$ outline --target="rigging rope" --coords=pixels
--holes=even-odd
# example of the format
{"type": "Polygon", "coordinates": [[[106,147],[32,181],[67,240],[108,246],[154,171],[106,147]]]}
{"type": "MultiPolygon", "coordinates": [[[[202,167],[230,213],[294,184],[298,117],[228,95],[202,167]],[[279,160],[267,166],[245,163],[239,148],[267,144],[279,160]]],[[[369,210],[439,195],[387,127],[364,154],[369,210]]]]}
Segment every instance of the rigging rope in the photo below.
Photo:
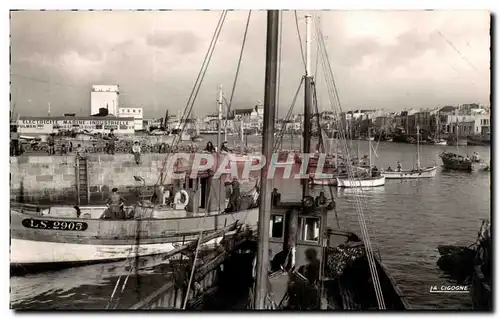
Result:
{"type": "MultiPolygon", "coordinates": [[[[358,220],[360,224],[361,231],[364,243],[371,275],[379,309],[385,309],[385,304],[382,291],[379,280],[370,239],[367,228],[362,206],[359,197],[359,191],[362,192],[362,188],[354,187],[355,199],[355,206],[358,216],[358,220]]],[[[338,93],[336,84],[333,76],[333,72],[329,63],[328,55],[322,34],[322,32],[319,28],[318,23],[315,23],[321,49],[322,65],[324,72],[325,81],[328,89],[328,95],[334,114],[339,115],[335,107],[335,103],[341,113],[342,111],[340,100],[338,93]]],[[[354,182],[355,176],[350,160],[350,154],[348,145],[346,139],[342,121],[339,121],[341,140],[342,140],[347,159],[348,178],[352,182],[354,182]]],[[[360,182],[359,178],[357,181],[360,182]]]]}
{"type": "MultiPolygon", "coordinates": [[[[283,29],[283,12],[281,9],[279,12],[279,35],[278,50],[277,73],[276,96],[276,110],[275,119],[279,119],[280,96],[281,74],[282,49],[283,29]]],[[[281,132],[282,131],[284,132],[284,127],[286,127],[286,123],[282,122],[281,132]]],[[[275,180],[273,179],[271,183],[272,185],[273,190],[275,186],[275,180]]],[[[281,134],[282,137],[284,133],[281,134]]]]}
{"type": "MultiPolygon", "coordinates": [[[[285,118],[284,123],[288,122],[289,118],[290,118],[292,113],[301,88],[303,83],[304,83],[304,77],[302,77],[297,90],[293,99],[290,107],[285,118]]],[[[280,131],[280,133],[278,137],[275,142],[274,148],[275,152],[282,144],[282,141],[286,127],[286,125],[283,125],[280,131]]]]}
{"type": "Polygon", "coordinates": [[[227,127],[227,117],[229,110],[231,110],[234,95],[241,64],[244,50],[246,42],[249,25],[252,11],[250,10],[249,10],[243,38],[242,44],[238,61],[237,65],[236,72],[234,79],[230,97],[229,101],[229,105],[227,105],[227,110],[225,120],[225,127],[227,127]]]}
{"type": "MultiPolygon", "coordinates": [[[[227,101],[223,96],[223,99],[226,103],[227,110],[230,110],[232,105],[233,99],[238,77],[243,55],[247,37],[251,15],[252,10],[249,10],[242,43],[235,76],[232,89],[230,98],[228,104],[227,101]]],[[[196,262],[199,251],[201,245],[201,241],[203,234],[203,229],[200,229],[200,233],[195,253],[194,259],[186,294],[184,301],[183,308],[185,310],[189,296],[189,293],[192,283],[196,266],[196,262]]],[[[219,186],[219,196],[221,196],[222,191],[219,186]]],[[[208,210],[205,215],[205,217],[208,216],[208,210]]],[[[228,112],[226,112],[226,122],[227,120],[227,116],[228,112]]],[[[218,199],[218,200],[220,204],[220,199],[218,199]]],[[[234,221],[234,216],[232,216],[232,217],[234,221]]],[[[219,210],[219,215],[221,212],[219,210]]]]}
{"type": "MultiPolygon", "coordinates": [[[[215,47],[227,15],[227,10],[224,10],[220,17],[207,53],[205,57],[190,95],[183,114],[181,118],[181,123],[187,119],[190,115],[203,80],[211,60],[212,55],[215,49],[215,47]]],[[[162,164],[162,168],[156,184],[153,186],[163,185],[164,177],[163,173],[168,162],[170,153],[168,153],[162,164]]],[[[179,135],[174,136],[171,149],[178,144],[185,129],[185,125],[182,125],[179,135]],[[176,141],[177,136],[178,140],[176,141]]],[[[116,286],[108,303],[108,308],[111,303],[117,287],[122,276],[119,276],[116,286]]],[[[139,220],[137,225],[136,234],[137,241],[139,240],[140,226],[141,220],[139,220]]],[[[138,246],[136,243],[135,258],[138,259],[138,246]]],[[[125,261],[128,261],[133,250],[131,249],[125,261]]],[[[131,273],[130,271],[124,282],[125,285],[131,273]]],[[[156,203],[151,209],[151,214],[152,214],[156,206],[156,203]]],[[[138,266],[136,262],[136,267],[138,266]]],[[[133,247],[133,243],[131,248],[133,247]]],[[[122,289],[123,292],[124,287],[122,289]]]]}
{"type": "Polygon", "coordinates": [[[308,73],[307,72],[306,68],[307,68],[306,64],[306,60],[303,47],[303,43],[301,37],[299,25],[298,20],[297,12],[298,11],[294,10],[295,20],[297,33],[300,47],[301,55],[304,67],[305,72],[304,74],[308,73]]]}

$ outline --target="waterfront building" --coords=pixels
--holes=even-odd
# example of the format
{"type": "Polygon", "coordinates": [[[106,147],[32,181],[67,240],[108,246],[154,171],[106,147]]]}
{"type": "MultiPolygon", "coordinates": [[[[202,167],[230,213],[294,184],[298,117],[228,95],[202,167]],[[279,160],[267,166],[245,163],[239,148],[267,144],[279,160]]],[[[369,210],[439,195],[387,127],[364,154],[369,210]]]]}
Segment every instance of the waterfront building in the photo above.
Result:
{"type": "Polygon", "coordinates": [[[118,117],[123,118],[133,117],[135,120],[135,129],[136,131],[141,130],[143,130],[143,108],[119,107],[118,112],[118,117]]]}
{"type": "Polygon", "coordinates": [[[117,116],[119,107],[119,85],[93,85],[91,92],[90,115],[94,115],[99,114],[99,109],[103,108],[108,110],[108,114],[117,116]]]}
{"type": "Polygon", "coordinates": [[[375,118],[374,125],[377,132],[387,132],[391,130],[392,129],[393,119],[392,117],[388,116],[379,116],[375,118]]]}

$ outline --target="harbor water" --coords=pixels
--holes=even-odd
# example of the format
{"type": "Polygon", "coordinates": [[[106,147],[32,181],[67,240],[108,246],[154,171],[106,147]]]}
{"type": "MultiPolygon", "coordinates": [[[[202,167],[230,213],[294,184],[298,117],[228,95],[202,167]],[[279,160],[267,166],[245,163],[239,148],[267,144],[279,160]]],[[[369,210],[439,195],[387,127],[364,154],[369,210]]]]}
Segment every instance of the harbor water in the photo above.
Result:
{"type": "MultiPolygon", "coordinates": [[[[438,154],[444,150],[455,151],[456,147],[448,146],[422,145],[421,150],[421,166],[439,165],[435,178],[416,180],[387,180],[384,187],[361,190],[360,195],[373,246],[380,251],[381,258],[414,309],[471,309],[472,303],[469,294],[432,294],[429,287],[455,283],[446,278],[436,265],[439,255],[437,246],[443,244],[471,245],[475,240],[482,220],[490,217],[491,207],[490,173],[480,171],[471,173],[443,171],[438,154]]],[[[11,277],[11,307],[18,309],[102,309],[106,307],[119,277],[128,275],[129,261],[87,266],[51,272],[11,277]]],[[[167,271],[164,265],[155,263],[150,267],[146,261],[139,273],[129,278],[120,298],[120,308],[129,307],[158,288],[168,279],[165,275],[167,271]]],[[[372,162],[379,168],[395,167],[398,160],[404,168],[412,168],[416,160],[416,145],[373,141],[377,154],[372,156],[372,162]]],[[[332,188],[337,203],[338,221],[341,228],[346,228],[360,234],[358,216],[355,210],[355,190],[332,188]]],[[[300,187],[298,182],[274,180],[275,186],[282,194],[282,200],[295,200],[300,187]]],[[[460,152],[471,155],[475,151],[488,163],[490,159],[490,148],[482,146],[460,147],[460,152]]],[[[360,155],[368,154],[368,141],[359,141],[360,155]]],[[[261,136],[251,136],[248,143],[258,147],[261,136]]],[[[330,227],[336,227],[337,223],[334,213],[328,223],[330,227]]],[[[291,142],[287,140],[283,142],[283,148],[289,148],[291,142]]],[[[215,142],[216,136],[207,136],[204,143],[209,139],[215,142]]],[[[313,192],[322,191],[322,186],[315,186],[313,192]]],[[[116,290],[121,291],[123,285],[122,281],[116,290]]],[[[327,196],[330,192],[325,188],[327,196]]]]}

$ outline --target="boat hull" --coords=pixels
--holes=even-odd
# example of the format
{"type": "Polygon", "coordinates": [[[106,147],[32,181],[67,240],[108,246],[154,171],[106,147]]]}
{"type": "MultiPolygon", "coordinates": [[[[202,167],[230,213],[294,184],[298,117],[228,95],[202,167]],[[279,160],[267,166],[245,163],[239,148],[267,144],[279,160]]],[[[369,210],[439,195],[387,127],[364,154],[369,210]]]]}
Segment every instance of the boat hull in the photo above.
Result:
{"type": "Polygon", "coordinates": [[[327,186],[337,186],[337,179],[335,178],[331,178],[333,179],[327,178],[329,179],[313,179],[311,183],[312,185],[327,186]]]}
{"type": "Polygon", "coordinates": [[[451,139],[447,141],[447,145],[450,146],[467,146],[467,139],[458,139],[458,143],[457,144],[457,139],[451,139]]]}
{"type": "Polygon", "coordinates": [[[493,302],[492,297],[491,285],[487,283],[483,273],[478,265],[475,265],[473,271],[472,277],[471,292],[473,307],[476,310],[491,311],[493,302]]]}
{"type": "MultiPolygon", "coordinates": [[[[219,215],[163,219],[125,220],[108,220],[42,216],[36,216],[15,211],[11,211],[11,241],[10,260],[11,266],[75,263],[93,263],[118,260],[135,256],[147,256],[166,253],[172,250],[179,244],[185,243],[198,237],[200,231],[209,232],[221,229],[237,221],[253,228],[257,227],[258,215],[258,208],[249,210],[219,215]]],[[[216,244],[222,238],[216,238],[206,245],[216,244]]]]}
{"type": "Polygon", "coordinates": [[[435,141],[433,144],[433,145],[444,146],[448,145],[448,142],[446,141],[435,141]]]}
{"type": "Polygon", "coordinates": [[[467,161],[461,160],[442,157],[441,158],[443,163],[443,167],[446,169],[450,170],[469,171],[469,172],[473,170],[473,165],[472,161],[467,161]]]}
{"type": "Polygon", "coordinates": [[[383,175],[382,177],[366,179],[346,179],[336,178],[338,187],[350,188],[359,187],[375,187],[384,186],[385,184],[385,178],[383,175]]]}
{"type": "Polygon", "coordinates": [[[381,174],[387,179],[409,179],[430,178],[435,177],[437,171],[437,167],[434,166],[419,170],[414,170],[392,171],[385,171],[381,174]]]}
{"type": "MultiPolygon", "coordinates": [[[[186,244],[182,241],[151,244],[137,244],[111,245],[65,243],[15,239],[11,239],[11,264],[21,266],[28,266],[33,267],[37,265],[52,264],[56,265],[73,264],[89,264],[95,262],[104,262],[121,260],[137,256],[141,257],[167,253],[175,249],[179,245],[186,244]]],[[[222,238],[222,236],[202,245],[207,246],[218,244],[222,238]]]]}

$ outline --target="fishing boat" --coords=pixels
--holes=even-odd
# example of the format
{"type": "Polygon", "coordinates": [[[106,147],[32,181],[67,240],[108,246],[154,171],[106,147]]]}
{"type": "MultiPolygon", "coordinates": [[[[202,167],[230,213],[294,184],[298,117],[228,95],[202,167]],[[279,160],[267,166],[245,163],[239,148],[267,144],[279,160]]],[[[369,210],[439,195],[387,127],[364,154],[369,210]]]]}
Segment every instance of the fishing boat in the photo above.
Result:
{"type": "MultiPolygon", "coordinates": [[[[10,246],[10,268],[34,269],[55,268],[120,260],[135,256],[140,257],[170,252],[177,245],[196,238],[202,232],[212,232],[237,221],[254,228],[257,224],[258,216],[257,206],[259,194],[257,184],[248,194],[241,196],[238,208],[228,207],[226,196],[219,196],[222,189],[222,180],[214,178],[213,170],[202,171],[192,177],[191,166],[189,162],[186,166],[176,166],[174,173],[186,173],[184,178],[172,181],[170,191],[162,177],[155,187],[157,191],[157,203],[153,204],[149,201],[141,200],[136,205],[123,207],[124,218],[111,218],[107,206],[56,206],[44,208],[30,209],[23,205],[11,206],[10,213],[11,217],[10,222],[11,237],[10,246]]],[[[210,243],[216,243],[221,237],[213,239],[210,243]]],[[[136,175],[136,181],[145,181],[136,175]]],[[[162,171],[164,177],[168,172],[162,171]]]]}
{"type": "Polygon", "coordinates": [[[416,169],[408,170],[395,170],[397,171],[387,170],[383,171],[382,174],[386,179],[408,179],[427,178],[431,178],[435,176],[437,171],[437,166],[431,166],[423,168],[420,167],[420,129],[418,124],[417,127],[417,152],[416,169]]]}
{"type": "Polygon", "coordinates": [[[442,160],[443,164],[443,167],[446,169],[463,171],[467,171],[471,172],[473,169],[473,164],[472,160],[468,158],[458,154],[450,152],[444,152],[439,154],[439,156],[442,160]]]}
{"type": "MultiPolygon", "coordinates": [[[[173,202],[154,205],[147,201],[140,202],[133,206],[127,206],[123,208],[126,218],[122,220],[114,220],[106,219],[108,206],[54,206],[34,211],[21,206],[11,208],[11,248],[10,259],[11,267],[32,268],[38,269],[54,267],[63,267],[119,260],[133,255],[146,256],[169,252],[177,245],[193,239],[202,231],[214,231],[237,220],[250,226],[257,226],[257,212],[256,205],[258,194],[256,189],[243,196],[241,210],[223,213],[228,202],[222,199],[219,207],[216,202],[216,191],[219,187],[218,182],[210,177],[187,180],[189,185],[175,194],[173,202]]],[[[223,237],[214,239],[211,243],[215,243],[223,237]]]]}
{"type": "MultiPolygon", "coordinates": [[[[330,212],[336,208],[334,198],[327,199],[322,192],[316,197],[309,195],[309,184],[307,180],[302,180],[302,199],[294,202],[282,202],[279,192],[268,192],[273,187],[271,179],[261,178],[263,199],[260,203],[259,216],[259,232],[257,257],[255,263],[256,285],[254,289],[253,309],[262,309],[314,310],[318,309],[341,310],[358,309],[381,309],[402,310],[410,308],[408,303],[385,267],[375,255],[365,231],[363,239],[351,232],[327,227],[330,212]]],[[[276,96],[277,50],[279,24],[279,10],[268,10],[268,16],[264,123],[273,123],[275,119],[276,96]]],[[[306,15],[306,59],[303,150],[307,153],[310,149],[311,128],[310,119],[312,96],[315,86],[310,70],[311,36],[310,32],[311,16],[306,15]]],[[[274,125],[264,125],[264,136],[263,155],[270,156],[273,149],[274,125]]],[[[326,51],[319,27],[317,28],[321,49],[326,51]]]]}

